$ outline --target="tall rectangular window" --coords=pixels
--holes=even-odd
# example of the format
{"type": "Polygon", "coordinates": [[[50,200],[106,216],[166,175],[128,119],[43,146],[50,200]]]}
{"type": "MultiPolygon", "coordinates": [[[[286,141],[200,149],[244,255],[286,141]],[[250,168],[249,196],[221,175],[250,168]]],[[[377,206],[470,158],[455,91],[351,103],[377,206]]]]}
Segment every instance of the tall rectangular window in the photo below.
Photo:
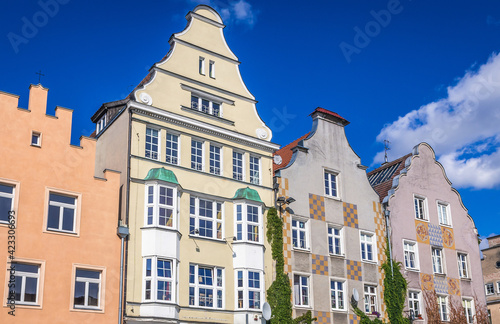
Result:
{"type": "Polygon", "coordinates": [[[468,268],[468,258],[467,254],[462,253],[458,253],[457,255],[458,263],[459,274],[460,278],[467,278],[469,277],[468,268]]]}
{"type": "Polygon", "coordinates": [[[222,228],[223,222],[222,207],[222,203],[216,201],[208,200],[192,196],[190,198],[190,235],[198,235],[204,237],[218,239],[222,239],[222,228]]]}
{"type": "Polygon", "coordinates": [[[425,198],[416,196],[414,197],[415,217],[418,219],[425,220],[427,219],[426,214],[425,198]]]}
{"type": "Polygon", "coordinates": [[[233,179],[244,181],[243,159],[243,154],[239,152],[233,151],[233,179]]]}
{"type": "Polygon", "coordinates": [[[438,203],[438,209],[439,223],[442,225],[451,225],[449,211],[448,205],[443,203],[438,203]]]}
{"type": "Polygon", "coordinates": [[[298,275],[294,275],[294,282],[293,280],[294,288],[294,297],[295,305],[300,306],[309,306],[310,304],[309,293],[309,278],[308,276],[298,275]]]}
{"type": "Polygon", "coordinates": [[[414,242],[408,241],[404,241],[404,252],[405,268],[410,269],[418,269],[418,261],[417,248],[417,244],[414,242]]]}
{"type": "Polygon", "coordinates": [[[146,223],[148,225],[154,226],[175,227],[174,218],[176,214],[176,188],[169,187],[157,184],[150,184],[146,186],[146,218],[147,216],[146,223]]]}
{"type": "Polygon", "coordinates": [[[16,304],[31,305],[38,305],[39,291],[40,265],[36,264],[16,263],[12,261],[11,265],[15,270],[14,276],[15,284],[14,290],[15,294],[15,298],[16,304]]]}
{"type": "Polygon", "coordinates": [[[202,171],[203,171],[203,142],[199,141],[193,139],[191,143],[191,168],[195,170],[202,171]]]}
{"type": "Polygon", "coordinates": [[[1,183],[0,184],[0,222],[8,222],[9,220],[9,212],[14,210],[14,202],[15,190],[15,186],[9,184],[1,183]]]}
{"type": "Polygon", "coordinates": [[[77,202],[77,198],[52,192],[50,192],[49,195],[47,226],[47,230],[60,231],[65,232],[69,232],[74,233],[75,231],[76,216],[77,202]]]}
{"type": "Polygon", "coordinates": [[[433,272],[435,273],[442,274],[444,273],[443,264],[443,254],[442,249],[438,248],[432,248],[432,256],[433,272]]]}
{"type": "Polygon", "coordinates": [[[494,286],[494,284],[492,283],[488,283],[486,284],[485,285],[485,291],[486,295],[491,295],[495,293],[494,286]]]}
{"type": "Polygon", "coordinates": [[[211,78],[215,78],[215,62],[210,60],[209,63],[209,75],[211,78]]]}
{"type": "Polygon", "coordinates": [[[75,277],[74,300],[74,308],[82,308],[99,309],[100,305],[101,285],[101,271],[90,270],[86,269],[78,269],[77,267],[75,277]]]}
{"type": "Polygon", "coordinates": [[[365,311],[366,313],[370,313],[377,312],[378,308],[377,303],[377,297],[376,286],[366,285],[364,287],[364,297],[365,311]]]}
{"type": "Polygon", "coordinates": [[[331,288],[330,286],[331,294],[331,304],[332,310],[346,310],[345,303],[345,281],[343,281],[331,280],[331,288]]]}
{"type": "Polygon", "coordinates": [[[32,132],[31,145],[34,146],[41,147],[41,133],[37,132],[32,132]]]}
{"type": "Polygon", "coordinates": [[[375,261],[374,240],[374,235],[372,234],[360,232],[361,254],[362,260],[364,261],[368,261],[372,262],[375,261]]]}
{"type": "Polygon", "coordinates": [[[448,321],[449,319],[448,299],[448,296],[438,295],[438,301],[439,311],[440,317],[442,321],[448,321]]]}
{"type": "Polygon", "coordinates": [[[245,270],[238,270],[236,274],[237,276],[237,309],[260,309],[261,305],[262,285],[261,279],[262,277],[261,272],[257,271],[245,270]]]}
{"type": "Polygon", "coordinates": [[[205,75],[205,58],[201,57],[199,57],[199,74],[201,75],[205,75]]]}
{"type": "Polygon", "coordinates": [[[306,249],[308,248],[307,243],[307,232],[306,221],[296,219],[292,219],[292,239],[293,247],[296,248],[302,249],[306,249]]]}
{"type": "Polygon", "coordinates": [[[162,259],[154,257],[149,257],[145,259],[145,275],[144,298],[145,300],[168,301],[174,301],[174,295],[175,291],[174,287],[175,279],[174,273],[175,265],[172,260],[162,259]]]}
{"type": "Polygon", "coordinates": [[[329,252],[330,254],[339,255],[343,255],[342,238],[342,229],[337,228],[333,227],[328,227],[328,238],[329,252]]]}
{"type": "Polygon", "coordinates": [[[260,184],[260,158],[254,156],[250,156],[250,179],[250,183],[258,185],[260,184]]]}
{"type": "Polygon", "coordinates": [[[223,297],[224,293],[223,285],[224,277],[223,269],[216,267],[210,267],[193,264],[189,264],[189,305],[202,307],[223,309],[224,305],[223,297]]]}
{"type": "Polygon", "coordinates": [[[468,298],[463,298],[462,301],[466,317],[467,321],[468,324],[470,324],[474,323],[474,313],[473,300],[468,298]]]}
{"type": "Polygon", "coordinates": [[[210,155],[209,159],[210,165],[210,173],[217,175],[221,175],[221,147],[213,145],[210,145],[210,155]]]}
{"type": "Polygon", "coordinates": [[[411,311],[412,309],[415,316],[420,315],[421,315],[420,306],[420,293],[417,291],[409,291],[408,296],[408,306],[411,311]]]}
{"type": "Polygon", "coordinates": [[[327,196],[338,197],[337,176],[337,174],[330,172],[325,171],[324,174],[325,189],[325,193],[327,196]]]}
{"type": "Polygon", "coordinates": [[[150,158],[156,160],[158,160],[159,156],[159,131],[155,129],[147,127],[146,130],[145,152],[145,158],[150,158]]]}
{"type": "Polygon", "coordinates": [[[166,137],[166,162],[169,163],[177,165],[180,162],[178,161],[179,155],[179,137],[176,135],[167,132],[166,137]]]}

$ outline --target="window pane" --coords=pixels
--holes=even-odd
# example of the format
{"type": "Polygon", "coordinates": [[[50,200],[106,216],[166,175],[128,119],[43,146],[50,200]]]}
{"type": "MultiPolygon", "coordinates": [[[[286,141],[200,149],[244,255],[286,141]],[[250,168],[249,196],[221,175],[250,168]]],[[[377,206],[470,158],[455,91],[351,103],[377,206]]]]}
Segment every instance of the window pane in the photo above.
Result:
{"type": "Polygon", "coordinates": [[[35,303],[36,302],[37,288],[37,278],[34,278],[26,277],[25,282],[25,290],[24,301],[27,302],[31,302],[35,303]]]}
{"type": "Polygon", "coordinates": [[[12,198],[1,197],[0,195],[0,221],[8,221],[9,212],[12,208],[12,198]]]}
{"type": "Polygon", "coordinates": [[[100,277],[100,273],[99,271],[85,270],[77,269],[76,272],[76,277],[79,278],[88,278],[99,279],[100,277]]]}
{"type": "Polygon", "coordinates": [[[89,294],[88,299],[88,306],[98,306],[99,290],[99,284],[97,283],[89,283],[89,287],[88,290],[89,294]]]}
{"type": "Polygon", "coordinates": [[[60,208],[56,206],[49,206],[48,215],[48,221],[47,228],[50,229],[59,229],[59,214],[60,208]]]}
{"type": "Polygon", "coordinates": [[[75,290],[74,301],[74,305],[81,305],[81,306],[85,305],[85,282],[77,282],[79,281],[75,282],[75,290]]]}
{"type": "Polygon", "coordinates": [[[38,268],[40,268],[36,265],[19,263],[14,263],[16,273],[17,272],[23,272],[34,273],[38,273],[38,268]]]}
{"type": "Polygon", "coordinates": [[[49,196],[49,200],[51,201],[63,203],[68,204],[75,205],[75,198],[73,197],[66,196],[53,193],[50,193],[49,196]]]}
{"type": "Polygon", "coordinates": [[[62,229],[68,231],[74,231],[74,219],[75,213],[74,209],[63,208],[63,220],[62,229]]]}

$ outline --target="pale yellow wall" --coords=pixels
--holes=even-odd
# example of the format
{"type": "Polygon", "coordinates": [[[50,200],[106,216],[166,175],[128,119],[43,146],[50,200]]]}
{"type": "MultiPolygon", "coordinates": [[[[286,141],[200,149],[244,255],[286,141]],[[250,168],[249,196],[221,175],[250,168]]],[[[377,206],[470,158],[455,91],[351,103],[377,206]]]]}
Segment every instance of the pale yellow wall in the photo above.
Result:
{"type": "MultiPolygon", "coordinates": [[[[44,265],[44,276],[40,280],[43,290],[43,302],[40,307],[16,306],[16,318],[9,315],[5,303],[5,285],[2,284],[2,305],[0,315],[0,323],[52,323],[56,320],[61,323],[112,323],[118,320],[118,306],[120,247],[120,241],[116,234],[118,207],[119,174],[115,172],[100,173],[101,179],[94,178],[94,165],[96,141],[88,138],[81,138],[80,147],[70,145],[72,110],[57,108],[55,117],[46,115],[47,90],[39,86],[32,86],[29,101],[29,111],[17,108],[17,97],[0,92],[0,112],[3,122],[0,132],[0,178],[18,182],[17,192],[18,204],[16,208],[17,220],[15,257],[27,260],[40,260],[44,265]],[[73,264],[81,264],[104,267],[106,275],[103,281],[105,288],[104,312],[83,312],[70,309],[72,299],[71,290],[74,280],[73,273],[73,264]],[[78,203],[81,209],[79,230],[77,235],[66,235],[43,231],[46,227],[43,216],[46,212],[46,200],[47,188],[69,191],[82,196],[78,203]],[[30,145],[32,130],[42,133],[41,148],[30,145]]],[[[0,224],[0,242],[6,248],[0,249],[0,281],[6,279],[7,241],[8,227],[0,224]]]]}

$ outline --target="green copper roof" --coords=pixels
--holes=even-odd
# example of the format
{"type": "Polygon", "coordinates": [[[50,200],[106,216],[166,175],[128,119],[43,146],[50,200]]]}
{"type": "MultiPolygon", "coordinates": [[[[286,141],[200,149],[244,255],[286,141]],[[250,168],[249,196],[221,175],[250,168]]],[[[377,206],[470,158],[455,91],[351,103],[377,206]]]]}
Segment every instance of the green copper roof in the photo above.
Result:
{"type": "Polygon", "coordinates": [[[248,187],[244,188],[241,188],[237,190],[233,199],[245,199],[255,201],[261,203],[263,203],[257,191],[248,187]]]}
{"type": "Polygon", "coordinates": [[[145,179],[143,180],[159,180],[176,184],[178,185],[179,183],[174,173],[173,172],[162,167],[163,168],[156,168],[150,169],[145,179]]]}

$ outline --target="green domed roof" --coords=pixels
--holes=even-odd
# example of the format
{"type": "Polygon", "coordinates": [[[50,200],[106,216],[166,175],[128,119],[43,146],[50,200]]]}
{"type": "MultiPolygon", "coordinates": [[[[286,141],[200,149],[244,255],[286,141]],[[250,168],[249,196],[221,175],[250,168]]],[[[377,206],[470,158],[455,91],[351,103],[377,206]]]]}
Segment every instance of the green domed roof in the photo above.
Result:
{"type": "Polygon", "coordinates": [[[145,179],[143,179],[147,181],[150,180],[158,180],[176,184],[179,185],[179,183],[174,173],[173,172],[162,167],[163,168],[156,168],[150,169],[145,179]]]}
{"type": "Polygon", "coordinates": [[[263,203],[257,191],[248,187],[244,188],[241,188],[236,191],[235,196],[231,199],[243,199],[255,201],[261,203],[263,203]]]}

